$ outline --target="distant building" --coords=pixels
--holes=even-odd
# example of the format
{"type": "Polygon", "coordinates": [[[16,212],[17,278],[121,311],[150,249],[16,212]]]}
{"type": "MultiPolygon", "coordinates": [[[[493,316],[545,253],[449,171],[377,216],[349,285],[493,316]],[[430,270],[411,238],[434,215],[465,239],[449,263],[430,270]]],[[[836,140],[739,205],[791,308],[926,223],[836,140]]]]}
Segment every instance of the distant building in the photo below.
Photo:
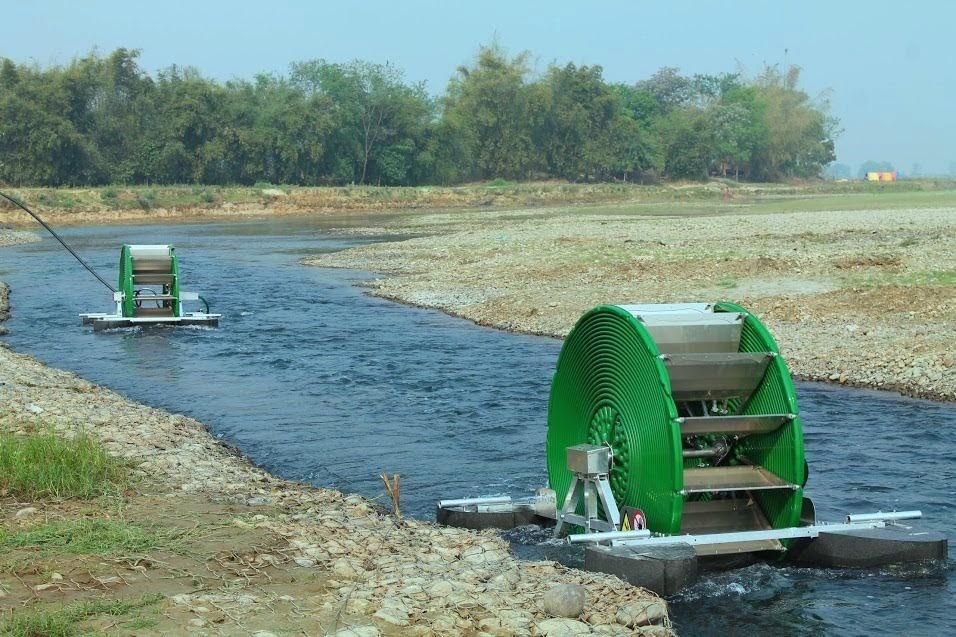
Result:
{"type": "Polygon", "coordinates": [[[897,171],[872,171],[866,173],[866,180],[874,182],[891,182],[897,180],[897,171]]]}

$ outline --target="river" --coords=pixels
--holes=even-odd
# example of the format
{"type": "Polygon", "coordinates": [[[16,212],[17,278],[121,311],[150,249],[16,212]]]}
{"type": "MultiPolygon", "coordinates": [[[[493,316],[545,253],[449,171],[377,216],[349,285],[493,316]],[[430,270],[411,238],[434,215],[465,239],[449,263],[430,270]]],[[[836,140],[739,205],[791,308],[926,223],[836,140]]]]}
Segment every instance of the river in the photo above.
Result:
{"type": "MultiPolygon", "coordinates": [[[[11,285],[12,316],[6,341],[15,349],[120,392],[137,401],[192,416],[275,475],[381,498],[380,472],[402,473],[403,511],[429,519],[438,498],[506,493],[525,495],[546,482],[544,447],[548,391],[560,344],[559,340],[502,333],[433,311],[408,307],[367,296],[356,284],[370,274],[299,266],[301,257],[384,238],[349,236],[344,220],[325,217],[234,223],[70,228],[60,232],[92,265],[113,280],[121,243],[171,243],[177,247],[184,289],[200,291],[223,317],[220,329],[134,329],[97,333],[79,325],[78,312],[111,311],[110,293],[50,238],[0,251],[0,278],[11,285]]],[[[800,382],[798,389],[810,475],[807,490],[822,519],[840,519],[845,513],[920,508],[926,517],[920,526],[953,534],[956,514],[956,406],[904,398],[887,393],[800,382]]],[[[956,634],[956,580],[952,558],[943,565],[863,570],[800,569],[763,564],[704,576],[699,584],[668,601],[681,634],[868,635],[875,633],[956,634]]]]}

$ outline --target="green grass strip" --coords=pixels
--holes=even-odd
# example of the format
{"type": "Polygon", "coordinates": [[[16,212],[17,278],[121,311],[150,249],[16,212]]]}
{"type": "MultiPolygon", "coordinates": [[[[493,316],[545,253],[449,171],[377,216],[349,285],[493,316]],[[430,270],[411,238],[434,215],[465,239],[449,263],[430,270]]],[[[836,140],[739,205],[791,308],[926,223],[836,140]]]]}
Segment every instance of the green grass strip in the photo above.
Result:
{"type": "Polygon", "coordinates": [[[115,492],[126,476],[126,469],[122,462],[106,453],[87,435],[82,434],[70,439],[59,437],[51,433],[24,435],[0,434],[0,493],[5,492],[18,498],[33,499],[49,498],[66,499],[73,498],[88,499],[115,492]]]}
{"type": "Polygon", "coordinates": [[[27,613],[18,612],[0,628],[0,635],[15,637],[71,637],[89,632],[81,630],[79,623],[94,617],[104,615],[114,617],[123,617],[148,606],[153,605],[164,599],[162,594],[150,594],[135,600],[124,601],[118,600],[97,600],[77,602],[55,610],[40,610],[27,613]]]}
{"type": "Polygon", "coordinates": [[[157,548],[176,550],[183,533],[177,530],[153,530],[120,521],[83,519],[40,524],[29,529],[14,531],[0,527],[0,553],[16,549],[32,549],[42,554],[65,553],[84,555],[128,554],[142,554],[157,548]]]}

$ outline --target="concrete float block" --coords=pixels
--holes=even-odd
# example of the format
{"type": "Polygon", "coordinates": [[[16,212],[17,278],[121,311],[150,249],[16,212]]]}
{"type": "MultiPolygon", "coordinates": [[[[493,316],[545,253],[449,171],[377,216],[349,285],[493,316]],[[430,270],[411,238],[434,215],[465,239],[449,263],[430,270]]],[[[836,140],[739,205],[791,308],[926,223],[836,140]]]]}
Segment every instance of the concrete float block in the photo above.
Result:
{"type": "Polygon", "coordinates": [[[685,542],[665,545],[646,547],[608,546],[594,545],[585,548],[585,570],[605,573],[615,575],[633,585],[641,587],[661,595],[670,595],[696,582],[698,577],[698,563],[696,553],[690,545],[685,542]]]}
{"type": "Polygon", "coordinates": [[[511,511],[465,511],[452,508],[446,508],[436,507],[436,521],[441,525],[475,530],[496,529],[507,530],[528,525],[553,525],[554,521],[537,515],[532,509],[519,509],[511,511]]]}
{"type": "Polygon", "coordinates": [[[932,531],[922,532],[899,529],[883,528],[841,533],[820,533],[818,537],[811,540],[796,543],[788,555],[789,560],[797,564],[826,567],[848,567],[867,568],[893,564],[946,559],[948,552],[948,541],[944,534],[932,531]]]}

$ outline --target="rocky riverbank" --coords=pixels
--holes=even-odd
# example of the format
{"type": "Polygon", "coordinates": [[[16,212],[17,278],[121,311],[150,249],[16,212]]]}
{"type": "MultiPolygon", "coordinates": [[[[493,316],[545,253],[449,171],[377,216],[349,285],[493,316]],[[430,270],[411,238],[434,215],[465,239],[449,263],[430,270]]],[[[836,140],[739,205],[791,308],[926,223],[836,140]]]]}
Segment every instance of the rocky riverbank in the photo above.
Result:
{"type": "Polygon", "coordinates": [[[0,228],[0,247],[2,247],[25,243],[35,242],[40,240],[38,236],[32,232],[0,228]]]}
{"type": "Polygon", "coordinates": [[[857,200],[849,207],[823,211],[781,212],[758,206],[740,208],[735,214],[648,214],[638,206],[597,209],[550,209],[418,215],[394,220],[369,232],[405,233],[415,238],[369,245],[307,259],[306,264],[373,271],[388,275],[367,283],[373,294],[418,306],[433,307],[495,328],[564,337],[585,310],[602,303],[669,302],[732,300],[746,306],[768,324],[795,375],[802,378],[896,391],[913,396],[956,401],[956,249],[956,208],[892,208],[884,210],[856,210],[857,200]]]}
{"type": "Polygon", "coordinates": [[[119,502],[19,502],[0,489],[0,536],[39,524],[79,519],[124,521],[168,531],[171,524],[189,540],[175,553],[63,558],[0,569],[0,621],[94,599],[126,599],[149,592],[154,615],[93,625],[100,628],[139,627],[131,633],[216,635],[333,634],[345,637],[384,635],[577,635],[670,634],[665,604],[653,595],[608,576],[569,569],[552,562],[521,562],[510,554],[507,543],[490,532],[478,533],[395,517],[381,506],[361,497],[281,480],[255,467],[215,438],[197,421],[140,404],[0,346],[0,433],[20,435],[49,430],[66,437],[85,431],[111,454],[124,459],[137,480],[119,502]],[[572,619],[549,616],[543,604],[548,591],[560,583],[581,586],[586,594],[585,611],[572,619]]]}

